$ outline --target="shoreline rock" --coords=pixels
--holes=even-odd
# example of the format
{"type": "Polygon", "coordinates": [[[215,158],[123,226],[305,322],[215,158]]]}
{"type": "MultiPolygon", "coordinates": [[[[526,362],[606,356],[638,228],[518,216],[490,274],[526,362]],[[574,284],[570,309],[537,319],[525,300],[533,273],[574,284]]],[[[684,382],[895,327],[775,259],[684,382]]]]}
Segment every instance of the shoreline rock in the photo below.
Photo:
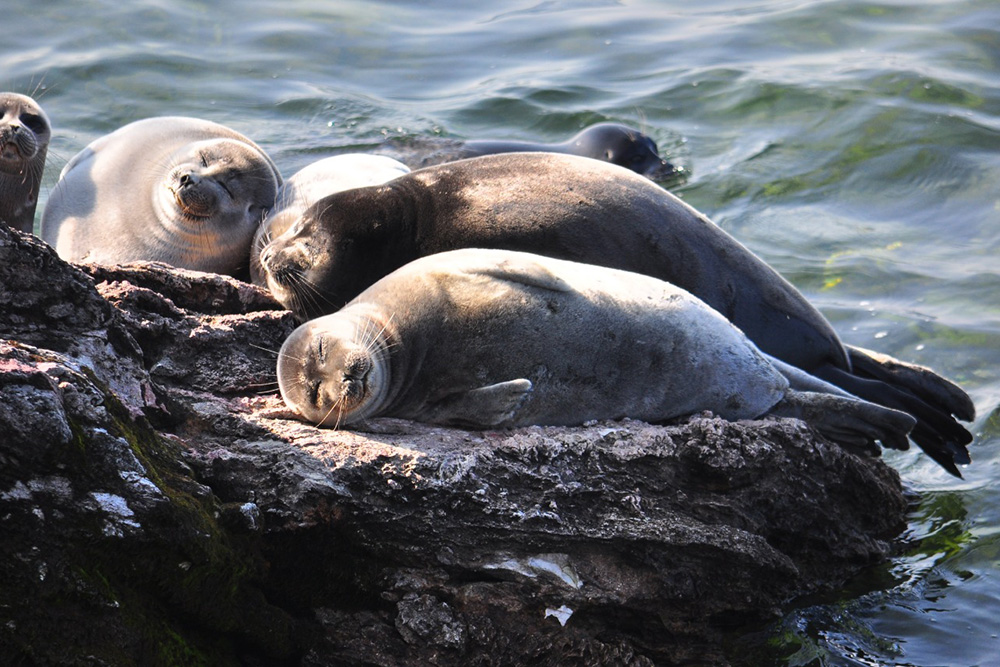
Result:
{"type": "Polygon", "coordinates": [[[0,577],[0,653],[43,664],[292,664],[296,665],[539,664],[738,664],[722,647],[734,631],[773,619],[796,597],[832,589],[887,556],[906,519],[899,476],[879,459],[859,458],[824,440],[799,421],[782,419],[732,423],[703,414],[667,427],[626,420],[577,428],[537,427],[499,432],[469,432],[388,419],[373,420],[363,431],[329,431],[287,419],[274,387],[274,354],[296,323],[265,291],[229,278],[153,265],[75,267],[61,262],[44,243],[0,226],[0,495],[0,577]]]}

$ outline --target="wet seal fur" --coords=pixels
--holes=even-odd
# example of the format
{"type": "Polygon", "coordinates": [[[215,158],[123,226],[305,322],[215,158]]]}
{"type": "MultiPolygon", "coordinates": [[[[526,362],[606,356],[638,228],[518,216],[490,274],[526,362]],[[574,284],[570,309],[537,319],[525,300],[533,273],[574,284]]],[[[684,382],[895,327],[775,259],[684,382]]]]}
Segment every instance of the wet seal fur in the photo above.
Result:
{"type": "Polygon", "coordinates": [[[259,253],[269,241],[282,234],[312,205],[326,196],[349,189],[381,184],[407,173],[411,170],[401,162],[385,156],[350,153],[320,159],[302,168],[285,181],[279,190],[275,203],[256,233],[251,250],[250,273],[252,282],[266,288],[266,281],[259,264],[259,253]]]}
{"type": "Polygon", "coordinates": [[[285,342],[279,354],[277,373],[282,396],[293,411],[319,426],[353,425],[383,415],[439,424],[489,428],[535,425],[578,425],[594,419],[635,418],[654,423],[707,410],[729,420],[750,419],[769,414],[803,417],[828,437],[850,447],[871,451],[876,440],[899,444],[916,421],[908,415],[853,398],[761,353],[735,326],[695,297],[671,284],[639,274],[505,250],[463,249],[418,259],[377,282],[340,311],[302,324],[285,342]],[[782,370],[786,368],[794,385],[802,383],[811,391],[794,390],[782,370]]]}
{"type": "Polygon", "coordinates": [[[968,463],[971,434],[951,416],[971,421],[976,413],[971,400],[962,389],[928,369],[843,345],[826,319],[790,283],[710,220],[651,181],[618,166],[580,157],[541,153],[517,153],[476,158],[418,170],[379,186],[351,190],[326,197],[307,210],[297,223],[261,251],[261,262],[271,293],[304,320],[332,312],[382,277],[418,257],[458,248],[476,247],[521,250],[650,275],[690,291],[741,329],[761,350],[864,399],[911,414],[919,420],[911,436],[934,460],[959,477],[957,464],[968,463]]]}
{"type": "Polygon", "coordinates": [[[51,134],[51,126],[47,116],[38,103],[29,96],[11,92],[0,92],[0,218],[10,226],[23,232],[32,233],[34,225],[34,217],[51,134]]]}
{"type": "Polygon", "coordinates": [[[49,198],[41,223],[41,235],[66,261],[116,264],[137,261],[161,261],[177,267],[247,277],[251,241],[266,213],[274,203],[281,179],[278,169],[259,146],[235,131],[211,121],[182,117],[157,117],[134,122],[93,142],[68,162],[49,198]]]}
{"type": "Polygon", "coordinates": [[[467,158],[514,152],[546,152],[576,155],[604,161],[627,168],[655,181],[670,181],[685,174],[685,170],[672,164],[660,156],[658,147],[654,140],[639,130],[621,123],[605,122],[588,126],[566,141],[553,143],[494,139],[474,139],[463,141],[439,137],[404,137],[392,138],[375,150],[420,167],[424,167],[467,158]]]}
{"type": "Polygon", "coordinates": [[[604,161],[623,167],[654,180],[663,179],[674,175],[680,170],[660,157],[656,143],[641,131],[623,124],[607,122],[589,126],[565,142],[557,143],[537,143],[517,141],[487,140],[470,140],[465,142],[462,148],[462,157],[467,158],[495,154],[515,152],[549,152],[576,155],[604,161]]]}

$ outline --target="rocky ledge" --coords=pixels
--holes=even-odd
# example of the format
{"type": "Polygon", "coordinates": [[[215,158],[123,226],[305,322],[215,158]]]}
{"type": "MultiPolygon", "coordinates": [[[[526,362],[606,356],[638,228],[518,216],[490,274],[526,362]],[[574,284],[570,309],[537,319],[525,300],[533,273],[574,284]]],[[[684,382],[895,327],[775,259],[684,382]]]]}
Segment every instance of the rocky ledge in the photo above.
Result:
{"type": "Polygon", "coordinates": [[[741,662],[725,648],[729,639],[772,618],[798,597],[835,587],[887,555],[907,510],[897,474],[879,459],[859,458],[824,440],[798,420],[729,423],[706,414],[666,427],[631,421],[495,432],[435,428],[398,420],[374,420],[361,431],[326,431],[287,418],[274,386],[274,354],[296,323],[266,292],[231,279],[152,265],[109,267],[66,265],[41,241],[0,226],[0,654],[12,664],[97,665],[298,665],[719,664],[741,662]]]}

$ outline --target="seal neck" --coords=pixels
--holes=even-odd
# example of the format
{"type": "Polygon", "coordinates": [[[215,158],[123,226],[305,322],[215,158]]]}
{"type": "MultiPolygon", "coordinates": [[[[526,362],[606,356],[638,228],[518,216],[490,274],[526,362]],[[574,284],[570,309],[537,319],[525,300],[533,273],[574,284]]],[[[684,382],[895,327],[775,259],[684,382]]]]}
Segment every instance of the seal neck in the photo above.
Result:
{"type": "Polygon", "coordinates": [[[18,163],[6,160],[0,160],[0,220],[21,231],[32,232],[40,187],[48,146],[41,146],[31,159],[18,163]]]}
{"type": "MultiPolygon", "coordinates": [[[[231,254],[232,243],[215,224],[207,220],[188,220],[181,211],[174,194],[165,182],[160,182],[153,195],[153,207],[157,224],[146,230],[146,242],[156,245],[164,257],[169,257],[168,263],[190,269],[227,273],[232,270],[229,266],[235,261],[231,254]],[[206,249],[211,249],[212,253],[206,253],[206,249]]],[[[231,235],[233,230],[226,230],[226,235],[231,235]]]]}
{"type": "Polygon", "coordinates": [[[441,241],[440,230],[433,224],[427,224],[439,219],[442,197],[434,192],[434,180],[427,181],[428,175],[416,172],[419,176],[397,179],[390,184],[394,194],[391,214],[397,218],[396,223],[398,234],[394,240],[397,245],[397,253],[400,260],[393,270],[420,257],[440,251],[441,241]]]}

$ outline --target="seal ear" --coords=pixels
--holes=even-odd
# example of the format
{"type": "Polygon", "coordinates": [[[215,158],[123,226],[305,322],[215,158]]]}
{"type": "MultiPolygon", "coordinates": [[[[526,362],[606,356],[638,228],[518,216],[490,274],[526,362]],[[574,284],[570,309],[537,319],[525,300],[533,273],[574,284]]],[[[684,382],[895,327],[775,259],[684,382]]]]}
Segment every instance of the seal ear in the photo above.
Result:
{"type": "Polygon", "coordinates": [[[561,278],[552,272],[546,267],[532,260],[529,256],[505,259],[492,266],[479,270],[478,273],[492,278],[558,292],[570,292],[574,289],[561,278]]]}

